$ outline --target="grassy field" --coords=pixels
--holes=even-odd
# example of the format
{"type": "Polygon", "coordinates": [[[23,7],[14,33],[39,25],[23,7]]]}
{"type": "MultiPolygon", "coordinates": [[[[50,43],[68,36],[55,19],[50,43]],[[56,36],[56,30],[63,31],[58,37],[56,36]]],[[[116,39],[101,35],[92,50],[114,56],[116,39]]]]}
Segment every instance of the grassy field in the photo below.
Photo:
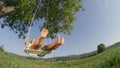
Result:
{"type": "Polygon", "coordinates": [[[91,57],[80,59],[74,60],[70,60],[58,62],[41,62],[40,60],[26,59],[26,58],[13,55],[7,53],[2,51],[0,51],[0,68],[120,68],[120,44],[117,44],[117,46],[115,46],[105,51],[104,52],[91,57]]]}

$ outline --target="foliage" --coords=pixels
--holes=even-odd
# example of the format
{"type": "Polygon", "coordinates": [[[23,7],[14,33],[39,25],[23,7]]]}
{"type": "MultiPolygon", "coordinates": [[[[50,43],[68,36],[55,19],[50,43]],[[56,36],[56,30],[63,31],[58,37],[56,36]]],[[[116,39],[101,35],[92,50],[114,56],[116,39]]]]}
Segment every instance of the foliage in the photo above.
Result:
{"type": "MultiPolygon", "coordinates": [[[[71,34],[70,33],[73,27],[72,26],[73,22],[75,19],[75,13],[79,11],[79,9],[84,8],[81,5],[81,0],[41,0],[38,11],[37,11],[34,21],[37,20],[44,20],[44,22],[40,23],[39,27],[41,31],[42,28],[47,28],[49,29],[49,33],[48,37],[54,38],[58,32],[67,34],[71,34]]],[[[12,30],[20,36],[18,37],[23,37],[23,39],[25,35],[28,31],[28,29],[30,25],[31,20],[35,11],[37,8],[38,4],[35,3],[35,0],[13,0],[15,1],[11,0],[13,1],[12,4],[16,6],[16,12],[12,13],[8,15],[3,18],[4,20],[4,21],[1,26],[3,27],[6,26],[10,27],[11,31],[12,30]]],[[[9,3],[8,1],[7,3],[9,3]]]]}
{"type": "Polygon", "coordinates": [[[105,45],[103,44],[99,44],[97,47],[97,52],[100,53],[104,51],[105,49],[105,45]]]}
{"type": "Polygon", "coordinates": [[[101,68],[105,68],[109,67],[110,68],[119,68],[120,66],[120,55],[119,57],[120,53],[119,49],[116,53],[115,51],[112,55],[114,55],[110,57],[109,60],[105,61],[104,64],[101,64],[101,68]]]}

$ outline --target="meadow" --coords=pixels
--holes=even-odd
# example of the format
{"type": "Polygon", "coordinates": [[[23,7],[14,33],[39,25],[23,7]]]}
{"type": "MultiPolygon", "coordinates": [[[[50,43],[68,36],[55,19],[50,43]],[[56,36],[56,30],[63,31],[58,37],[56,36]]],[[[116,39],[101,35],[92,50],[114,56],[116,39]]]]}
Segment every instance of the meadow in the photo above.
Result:
{"type": "Polygon", "coordinates": [[[36,60],[32,59],[28,59],[24,57],[16,56],[8,53],[1,50],[0,51],[0,68],[120,68],[120,44],[116,44],[116,45],[109,49],[108,49],[105,51],[96,55],[90,57],[79,59],[69,60],[65,61],[61,61],[51,62],[41,61],[40,59],[36,60]]]}

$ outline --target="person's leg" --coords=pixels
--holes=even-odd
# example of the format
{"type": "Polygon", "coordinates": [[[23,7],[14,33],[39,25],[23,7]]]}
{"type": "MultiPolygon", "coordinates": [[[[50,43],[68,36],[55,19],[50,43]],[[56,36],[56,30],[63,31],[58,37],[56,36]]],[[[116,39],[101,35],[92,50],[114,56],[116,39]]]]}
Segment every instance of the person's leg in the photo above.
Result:
{"type": "Polygon", "coordinates": [[[41,47],[45,37],[47,36],[48,32],[48,30],[44,28],[43,28],[40,35],[39,36],[34,42],[32,48],[33,49],[37,50],[41,47]]]}
{"type": "Polygon", "coordinates": [[[53,43],[46,45],[45,46],[45,50],[52,50],[52,47],[53,49],[56,45],[56,42],[53,42],[53,43]]]}
{"type": "Polygon", "coordinates": [[[41,46],[43,41],[45,40],[43,39],[39,40],[38,38],[34,40],[34,42],[32,42],[33,40],[31,40],[31,44],[32,43],[33,43],[31,47],[30,45],[30,49],[38,50],[41,46]]]}
{"type": "Polygon", "coordinates": [[[56,44],[60,43],[60,35],[58,35],[56,41],[44,47],[48,50],[52,50],[51,49],[56,46],[56,44]]]}
{"type": "Polygon", "coordinates": [[[46,37],[48,33],[48,29],[44,28],[43,28],[40,35],[39,35],[38,39],[45,38],[46,37]]]}
{"type": "Polygon", "coordinates": [[[57,49],[59,46],[64,44],[64,37],[62,37],[61,40],[61,42],[53,48],[51,49],[53,50],[57,49]]]}
{"type": "Polygon", "coordinates": [[[48,29],[44,28],[43,28],[41,32],[41,33],[37,39],[36,38],[38,45],[37,43],[38,47],[37,45],[36,49],[39,49],[44,41],[44,40],[48,33],[48,29]]]}
{"type": "Polygon", "coordinates": [[[37,38],[34,44],[34,49],[37,50],[41,47],[44,40],[44,38],[40,38],[40,39],[37,38]]]}
{"type": "Polygon", "coordinates": [[[46,46],[45,47],[46,50],[54,50],[58,48],[58,47],[64,43],[64,39],[63,36],[61,40],[60,37],[60,35],[58,35],[58,37],[56,41],[46,46]]]}
{"type": "Polygon", "coordinates": [[[65,40],[64,41],[64,37],[62,37],[61,40],[60,45],[63,45],[65,40]]]}

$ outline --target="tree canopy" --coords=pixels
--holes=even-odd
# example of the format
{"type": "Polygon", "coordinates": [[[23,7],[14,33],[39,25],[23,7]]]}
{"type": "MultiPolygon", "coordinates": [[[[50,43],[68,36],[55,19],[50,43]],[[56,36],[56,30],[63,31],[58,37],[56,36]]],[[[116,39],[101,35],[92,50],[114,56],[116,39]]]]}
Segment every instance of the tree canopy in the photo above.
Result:
{"type": "Polygon", "coordinates": [[[15,11],[2,17],[4,21],[5,22],[1,23],[1,27],[3,28],[7,26],[8,28],[9,26],[11,30],[12,30],[19,35],[20,38],[25,38],[25,36],[28,31],[30,24],[32,18],[34,13],[35,13],[35,9],[36,10],[38,5],[39,5],[39,9],[37,10],[36,15],[34,21],[37,20],[42,20],[43,18],[44,22],[42,24],[40,21],[40,25],[42,25],[42,27],[39,27],[41,31],[42,28],[47,28],[49,30],[49,34],[48,37],[53,38],[55,37],[57,33],[71,34],[70,33],[73,27],[72,25],[74,20],[75,20],[75,13],[79,11],[79,10],[83,8],[81,4],[81,0],[10,0],[12,1],[6,0],[5,3],[6,6],[13,6],[15,7],[15,11]]]}
{"type": "Polygon", "coordinates": [[[105,45],[102,43],[98,45],[97,48],[97,52],[100,53],[104,51],[105,49],[105,45]]]}

